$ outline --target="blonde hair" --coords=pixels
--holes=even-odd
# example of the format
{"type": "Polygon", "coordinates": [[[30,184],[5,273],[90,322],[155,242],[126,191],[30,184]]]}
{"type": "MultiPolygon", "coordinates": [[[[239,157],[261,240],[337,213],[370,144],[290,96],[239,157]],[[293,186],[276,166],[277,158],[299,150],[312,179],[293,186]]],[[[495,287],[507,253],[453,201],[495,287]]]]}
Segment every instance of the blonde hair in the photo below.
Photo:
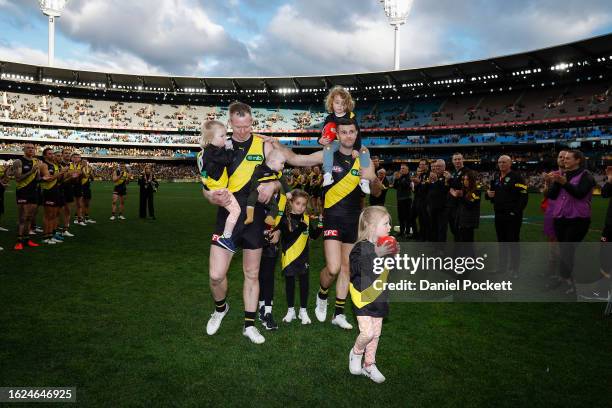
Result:
{"type": "Polygon", "coordinates": [[[366,240],[369,239],[375,225],[382,217],[387,216],[391,221],[391,216],[387,209],[383,206],[370,206],[363,209],[359,217],[358,226],[358,241],[366,240]]]}
{"type": "Polygon", "coordinates": [[[214,129],[218,127],[225,129],[225,125],[221,122],[217,120],[208,120],[203,123],[201,134],[202,137],[201,142],[201,147],[204,147],[209,144],[212,140],[214,136],[214,129]]]}
{"type": "Polygon", "coordinates": [[[341,86],[337,85],[332,88],[329,92],[326,98],[325,103],[326,109],[328,113],[333,113],[333,101],[336,96],[340,96],[344,102],[346,111],[346,113],[352,112],[355,107],[355,103],[350,93],[346,89],[341,86]]]}

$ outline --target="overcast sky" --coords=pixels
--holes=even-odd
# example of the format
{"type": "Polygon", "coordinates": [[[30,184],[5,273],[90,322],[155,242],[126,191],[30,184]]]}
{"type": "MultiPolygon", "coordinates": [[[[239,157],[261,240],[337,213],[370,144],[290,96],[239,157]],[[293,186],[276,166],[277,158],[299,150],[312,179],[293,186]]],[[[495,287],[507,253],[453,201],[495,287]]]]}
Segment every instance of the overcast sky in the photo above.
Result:
{"type": "MultiPolygon", "coordinates": [[[[273,76],[331,74],[389,70],[393,64],[393,34],[378,0],[71,0],[56,26],[56,66],[80,69],[147,74],[168,74],[194,76],[273,76]]],[[[464,0],[415,0],[408,22],[401,30],[401,68],[415,68],[485,58],[541,48],[612,32],[612,2],[608,0],[464,0]]],[[[0,60],[46,65],[47,61],[47,21],[38,8],[38,0],[0,0],[0,60]]]]}

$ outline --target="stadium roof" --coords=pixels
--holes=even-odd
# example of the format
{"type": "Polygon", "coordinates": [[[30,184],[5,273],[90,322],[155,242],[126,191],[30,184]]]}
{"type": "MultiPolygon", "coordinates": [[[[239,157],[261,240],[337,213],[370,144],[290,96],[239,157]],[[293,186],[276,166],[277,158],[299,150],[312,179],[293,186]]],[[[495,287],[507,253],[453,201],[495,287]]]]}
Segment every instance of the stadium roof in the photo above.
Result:
{"type": "Polygon", "coordinates": [[[593,63],[603,57],[612,64],[612,33],[602,36],[533,51],[481,60],[440,66],[394,71],[315,76],[275,77],[203,77],[153,76],[95,72],[33,65],[4,61],[0,61],[0,71],[4,79],[26,79],[36,82],[48,82],[54,85],[90,86],[95,88],[122,89],[133,91],[176,92],[202,92],[206,93],[242,90],[260,91],[281,90],[327,89],[332,85],[342,85],[348,87],[363,87],[386,84],[398,86],[414,84],[433,83],[455,79],[467,81],[475,77],[494,74],[509,76],[521,71],[538,69],[543,70],[550,70],[554,67],[565,68],[564,63],[587,61],[593,63]],[[26,78],[15,78],[20,75],[26,78]]]}

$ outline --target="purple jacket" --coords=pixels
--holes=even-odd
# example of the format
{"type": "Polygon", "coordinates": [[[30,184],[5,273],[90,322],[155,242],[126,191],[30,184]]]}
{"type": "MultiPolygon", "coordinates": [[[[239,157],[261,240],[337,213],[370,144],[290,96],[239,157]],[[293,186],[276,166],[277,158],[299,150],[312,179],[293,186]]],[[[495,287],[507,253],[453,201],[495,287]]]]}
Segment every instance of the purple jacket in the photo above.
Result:
{"type": "Polygon", "coordinates": [[[591,218],[591,204],[592,192],[595,182],[589,172],[583,169],[578,169],[565,173],[568,182],[563,186],[555,182],[549,191],[548,197],[556,200],[552,214],[553,218],[591,218]]]}

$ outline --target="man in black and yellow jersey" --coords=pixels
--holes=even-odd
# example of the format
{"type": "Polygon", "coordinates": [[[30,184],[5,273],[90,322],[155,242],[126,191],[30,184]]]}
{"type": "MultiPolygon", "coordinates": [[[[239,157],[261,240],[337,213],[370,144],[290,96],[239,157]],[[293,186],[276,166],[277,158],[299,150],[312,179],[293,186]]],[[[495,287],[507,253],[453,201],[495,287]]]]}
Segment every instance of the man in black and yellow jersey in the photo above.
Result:
{"type": "Polygon", "coordinates": [[[87,224],[94,224],[97,222],[89,217],[90,202],[92,197],[91,188],[91,183],[94,178],[93,170],[88,161],[84,159],[81,162],[81,177],[80,181],[82,193],[82,213],[83,221],[87,224]]]}
{"type": "MultiPolygon", "coordinates": [[[[337,122],[337,134],[340,144],[340,148],[334,155],[332,176],[333,184],[324,187],[323,231],[326,265],[320,273],[320,289],[316,300],[317,304],[315,311],[318,320],[322,322],[326,320],[328,290],[336,278],[336,301],[334,317],[331,323],[345,329],[352,329],[344,313],[344,309],[349,287],[349,255],[357,238],[358,221],[361,210],[361,198],[360,179],[364,178],[371,181],[376,177],[373,170],[373,166],[362,168],[360,173],[360,165],[359,158],[352,158],[352,152],[358,133],[357,125],[352,119],[340,118],[337,122]]],[[[306,156],[288,156],[288,162],[296,166],[313,166],[323,163],[323,150],[306,156]]],[[[379,186],[371,184],[371,195],[378,196],[381,192],[379,186]]]]}
{"type": "Polygon", "coordinates": [[[120,200],[120,205],[118,218],[122,220],[126,220],[123,214],[125,202],[125,198],[127,194],[127,185],[130,179],[130,175],[128,171],[125,163],[120,163],[119,168],[113,172],[112,178],[114,185],[113,197],[112,202],[112,214],[110,218],[111,222],[116,219],[116,209],[117,201],[120,200]]]}
{"type": "MultiPolygon", "coordinates": [[[[265,218],[264,203],[267,203],[280,188],[280,183],[276,181],[259,184],[259,200],[254,209],[253,222],[245,225],[246,205],[250,189],[250,181],[257,166],[265,161],[265,157],[275,148],[272,140],[252,134],[253,117],[249,105],[237,101],[229,106],[229,123],[233,129],[232,138],[233,149],[235,153],[233,162],[227,168],[229,179],[227,188],[203,192],[204,196],[213,204],[219,206],[215,228],[210,249],[209,264],[210,287],[216,307],[209,320],[206,328],[207,334],[212,335],[216,333],[229,308],[226,302],[227,288],[227,273],[234,253],[222,247],[216,242],[222,234],[228,212],[223,208],[230,204],[230,191],[241,206],[241,213],[231,238],[236,246],[242,248],[243,256],[244,288],[243,293],[245,308],[243,334],[256,344],[262,344],[265,340],[254,325],[258,303],[259,289],[258,277],[264,240],[265,218]]],[[[275,146],[292,158],[301,157],[294,154],[288,149],[275,146]]],[[[292,165],[297,165],[291,159],[287,162],[292,165]]]]}
{"type": "Polygon", "coordinates": [[[60,206],[60,192],[58,180],[63,174],[60,170],[59,166],[56,162],[54,154],[51,148],[45,148],[43,151],[43,161],[40,166],[40,173],[41,177],[40,184],[43,194],[44,218],[44,240],[41,242],[52,245],[63,241],[54,237],[54,232],[57,226],[58,215],[60,206]]]}
{"type": "Polygon", "coordinates": [[[75,202],[75,211],[74,224],[84,226],[88,225],[84,221],[84,214],[83,191],[81,181],[83,177],[82,164],[82,159],[79,152],[74,152],[71,156],[70,173],[72,180],[72,185],[75,202]]]}
{"type": "Polygon", "coordinates": [[[62,236],[67,237],[72,237],[74,236],[69,230],[71,218],[71,209],[74,205],[74,192],[73,188],[74,178],[68,173],[71,163],[71,155],[72,153],[70,149],[64,148],[61,152],[61,161],[59,162],[60,170],[66,171],[65,176],[60,181],[60,190],[62,195],[63,209],[62,213],[63,217],[63,231],[62,236]]]}
{"type": "Polygon", "coordinates": [[[34,157],[36,149],[33,143],[26,143],[23,149],[24,156],[15,160],[14,159],[12,172],[15,178],[16,184],[16,196],[18,211],[19,222],[18,233],[18,240],[13,249],[22,251],[25,245],[32,247],[40,246],[28,238],[33,215],[36,209],[38,201],[38,196],[37,191],[40,171],[39,160],[34,157]]]}

